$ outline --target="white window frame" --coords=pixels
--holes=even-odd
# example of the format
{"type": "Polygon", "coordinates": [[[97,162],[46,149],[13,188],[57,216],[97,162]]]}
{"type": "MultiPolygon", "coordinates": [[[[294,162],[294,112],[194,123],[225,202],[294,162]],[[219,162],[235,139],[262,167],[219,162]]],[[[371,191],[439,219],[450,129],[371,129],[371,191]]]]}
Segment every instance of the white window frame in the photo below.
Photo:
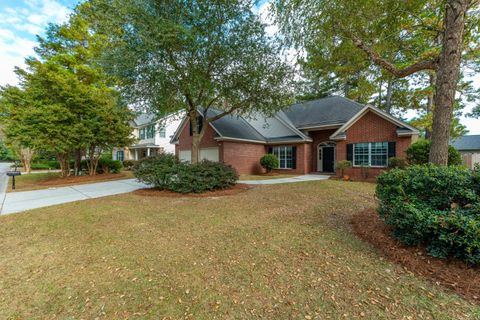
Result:
{"type": "Polygon", "coordinates": [[[389,146],[388,142],[362,142],[360,143],[353,143],[353,167],[360,167],[365,166],[375,168],[384,168],[388,167],[388,161],[389,149],[388,151],[389,146]],[[386,164],[383,166],[375,165],[371,165],[372,161],[372,144],[375,143],[382,143],[386,144],[386,164]],[[355,145],[357,145],[358,144],[368,144],[368,164],[366,165],[356,164],[355,161],[355,145]]]}
{"type": "Polygon", "coordinates": [[[162,138],[166,138],[166,127],[164,126],[160,126],[159,129],[159,137],[162,138]]]}
{"type": "Polygon", "coordinates": [[[293,163],[294,159],[293,150],[293,146],[276,146],[272,147],[272,154],[274,154],[279,160],[279,165],[278,169],[293,169],[293,163]],[[289,168],[288,165],[287,148],[291,149],[291,165],[289,168]],[[285,158],[284,161],[284,165],[283,167],[281,166],[282,160],[281,162],[282,151],[285,158]]]}

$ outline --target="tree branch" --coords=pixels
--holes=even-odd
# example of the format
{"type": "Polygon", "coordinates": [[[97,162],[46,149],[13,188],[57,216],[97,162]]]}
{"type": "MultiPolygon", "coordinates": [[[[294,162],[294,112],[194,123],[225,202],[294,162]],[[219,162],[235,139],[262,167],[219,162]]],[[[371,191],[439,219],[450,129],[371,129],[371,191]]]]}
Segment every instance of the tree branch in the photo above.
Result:
{"type": "MultiPolygon", "coordinates": [[[[215,121],[225,116],[230,114],[236,110],[238,108],[236,107],[231,107],[231,108],[213,117],[207,119],[206,122],[210,123],[215,121]]],[[[205,115],[206,117],[206,114],[205,115]]]]}
{"type": "Polygon", "coordinates": [[[438,58],[430,60],[423,60],[410,65],[404,68],[399,68],[390,62],[383,58],[375,51],[370,47],[365,44],[362,40],[352,34],[348,34],[348,36],[358,48],[365,52],[368,56],[373,62],[389,72],[397,78],[403,78],[415,73],[419,71],[428,70],[436,70],[438,66],[438,58]]]}

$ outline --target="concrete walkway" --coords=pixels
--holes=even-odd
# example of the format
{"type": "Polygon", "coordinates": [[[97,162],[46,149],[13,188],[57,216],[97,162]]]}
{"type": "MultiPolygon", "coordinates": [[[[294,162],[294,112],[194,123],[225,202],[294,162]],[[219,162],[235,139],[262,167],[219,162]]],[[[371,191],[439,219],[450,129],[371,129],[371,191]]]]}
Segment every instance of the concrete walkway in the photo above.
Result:
{"type": "MultiPolygon", "coordinates": [[[[87,184],[30,191],[3,193],[2,195],[3,205],[0,211],[1,215],[16,213],[28,210],[71,202],[120,194],[131,192],[148,186],[133,179],[127,179],[123,180],[119,180],[87,184]]],[[[315,175],[305,175],[288,178],[261,180],[252,180],[238,181],[241,183],[256,185],[276,184],[309,181],[326,180],[330,176],[322,175],[315,175]]],[[[6,185],[8,181],[5,174],[8,169],[0,166],[0,184],[1,190],[6,191],[6,185]]]]}
{"type": "Polygon", "coordinates": [[[32,209],[44,207],[71,202],[76,201],[102,197],[131,192],[148,186],[133,179],[126,179],[120,180],[87,184],[38,190],[19,192],[11,192],[6,194],[0,214],[10,214],[32,209]]]}
{"type": "Polygon", "coordinates": [[[285,178],[258,180],[239,180],[238,182],[240,183],[254,185],[263,185],[276,184],[291,183],[309,181],[314,181],[325,180],[329,179],[330,176],[326,175],[312,174],[307,174],[309,175],[304,175],[292,177],[285,178]]]}
{"type": "Polygon", "coordinates": [[[1,209],[3,205],[8,185],[8,177],[5,173],[10,170],[11,163],[0,162],[0,212],[1,214],[1,209]]]}

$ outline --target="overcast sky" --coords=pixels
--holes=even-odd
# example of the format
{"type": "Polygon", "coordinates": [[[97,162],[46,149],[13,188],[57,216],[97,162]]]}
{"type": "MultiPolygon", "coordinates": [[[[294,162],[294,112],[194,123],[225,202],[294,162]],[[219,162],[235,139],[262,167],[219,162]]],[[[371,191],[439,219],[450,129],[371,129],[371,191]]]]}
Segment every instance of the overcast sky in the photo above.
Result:
{"type": "MultiPolygon", "coordinates": [[[[13,70],[15,66],[24,67],[24,58],[34,54],[33,49],[36,40],[35,38],[37,34],[42,34],[48,23],[60,23],[66,20],[72,9],[78,1],[76,0],[0,0],[0,85],[11,84],[16,84],[17,80],[13,70]]],[[[480,134],[480,120],[472,119],[462,118],[462,123],[467,126],[470,134],[480,134]]],[[[262,0],[259,10],[265,21],[269,21],[265,14],[268,0],[262,0]]],[[[476,75],[474,79],[476,86],[480,87],[480,75],[476,75]]],[[[274,26],[270,26],[267,31],[274,32],[278,29],[274,26]]],[[[414,116],[414,113],[407,115],[410,117],[414,116]]]]}

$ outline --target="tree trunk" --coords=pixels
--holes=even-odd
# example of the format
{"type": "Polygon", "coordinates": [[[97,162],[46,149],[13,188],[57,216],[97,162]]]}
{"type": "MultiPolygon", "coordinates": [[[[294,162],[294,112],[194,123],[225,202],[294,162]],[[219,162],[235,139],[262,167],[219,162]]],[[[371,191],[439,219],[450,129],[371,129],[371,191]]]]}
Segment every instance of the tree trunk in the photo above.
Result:
{"type": "Polygon", "coordinates": [[[34,150],[30,148],[21,148],[19,154],[20,152],[20,157],[23,167],[24,172],[29,173],[31,172],[31,161],[33,157],[34,153],[34,150]]]}
{"type": "Polygon", "coordinates": [[[432,137],[432,143],[429,157],[429,161],[435,164],[445,166],[448,162],[448,148],[450,137],[450,130],[453,113],[453,106],[455,97],[456,87],[459,75],[462,50],[463,36],[465,20],[465,16],[469,0],[448,0],[446,6],[446,11],[444,21],[445,28],[442,49],[437,73],[436,90],[434,101],[435,108],[433,114],[432,137]]]}
{"type": "Polygon", "coordinates": [[[200,132],[198,132],[198,122],[196,109],[194,112],[190,112],[189,116],[192,134],[191,158],[191,163],[194,164],[198,163],[200,159],[199,158],[200,144],[205,132],[207,124],[206,117],[201,117],[202,124],[200,132]]]}
{"type": "Polygon", "coordinates": [[[393,90],[394,80],[393,80],[389,78],[387,84],[386,102],[385,105],[385,111],[390,114],[391,112],[391,107],[392,101],[391,103],[393,92],[393,90]]]}
{"type": "Polygon", "coordinates": [[[95,152],[96,149],[98,149],[94,146],[92,146],[87,149],[88,151],[88,155],[87,165],[90,177],[96,175],[97,171],[98,164],[101,151],[97,152],[99,153],[98,156],[95,152]]]}
{"type": "MultiPolygon", "coordinates": [[[[430,72],[429,77],[429,81],[431,89],[431,91],[428,96],[427,101],[426,112],[427,116],[433,113],[434,107],[435,86],[436,80],[436,73],[434,72],[430,72]]],[[[428,125],[425,128],[425,138],[429,140],[431,139],[431,129],[428,125]]]]}
{"type": "Polygon", "coordinates": [[[381,109],[382,109],[382,103],[383,95],[382,97],[383,90],[382,85],[383,87],[383,82],[381,79],[380,81],[378,95],[378,108],[381,109]]]}
{"type": "Polygon", "coordinates": [[[75,164],[74,166],[75,176],[79,176],[81,172],[81,156],[82,150],[80,149],[76,149],[75,152],[75,164]]]}
{"type": "Polygon", "coordinates": [[[58,153],[57,156],[57,160],[59,161],[61,172],[61,177],[68,177],[70,174],[70,166],[68,153],[58,153]]]}

